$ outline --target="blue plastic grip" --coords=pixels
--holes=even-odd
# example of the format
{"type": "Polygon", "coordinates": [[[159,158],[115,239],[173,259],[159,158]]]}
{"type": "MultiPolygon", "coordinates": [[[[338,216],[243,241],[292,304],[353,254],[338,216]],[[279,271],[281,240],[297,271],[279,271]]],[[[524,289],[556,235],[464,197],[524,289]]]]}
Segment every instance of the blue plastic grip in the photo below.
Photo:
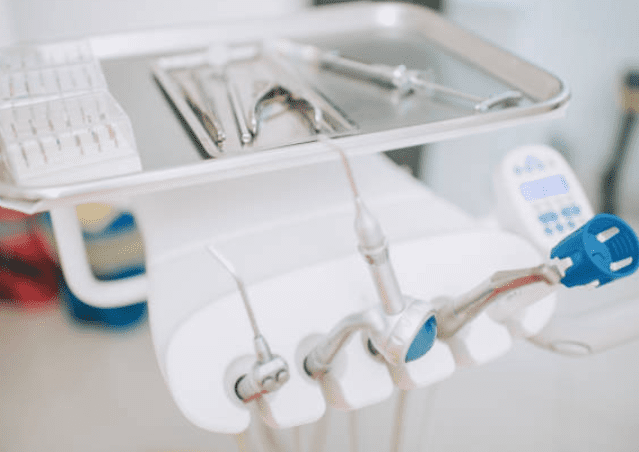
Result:
{"type": "Polygon", "coordinates": [[[570,257],[573,263],[566,271],[566,276],[560,281],[564,286],[569,287],[588,284],[598,279],[600,287],[616,279],[633,274],[639,265],[639,241],[634,231],[628,224],[618,217],[608,214],[599,214],[593,218],[554,247],[551,252],[551,258],[562,258],[570,257]]]}
{"type": "Polygon", "coordinates": [[[425,355],[433,346],[437,335],[437,324],[435,316],[431,316],[422,326],[416,336],[413,340],[405,357],[405,362],[410,362],[418,359],[425,355]]]}

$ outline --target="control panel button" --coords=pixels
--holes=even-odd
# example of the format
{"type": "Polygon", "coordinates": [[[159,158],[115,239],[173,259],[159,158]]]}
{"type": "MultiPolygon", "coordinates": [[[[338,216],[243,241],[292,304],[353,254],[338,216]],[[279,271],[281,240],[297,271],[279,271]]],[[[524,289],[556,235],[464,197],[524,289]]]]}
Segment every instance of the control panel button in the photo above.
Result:
{"type": "Polygon", "coordinates": [[[580,214],[580,208],[577,206],[573,206],[569,207],[563,208],[561,212],[563,216],[567,217],[576,216],[580,214]]]}
{"type": "Polygon", "coordinates": [[[541,160],[529,154],[526,158],[525,163],[525,167],[527,172],[531,172],[535,169],[539,170],[543,170],[544,169],[544,165],[541,160]]]}
{"type": "Polygon", "coordinates": [[[549,228],[545,228],[544,232],[548,235],[552,235],[553,233],[553,231],[549,228]]]}
{"type": "Polygon", "coordinates": [[[558,220],[558,215],[554,212],[547,212],[539,216],[539,220],[543,223],[547,223],[558,220]]]}
{"type": "Polygon", "coordinates": [[[562,232],[564,228],[562,224],[556,224],[556,229],[561,232],[561,230],[562,232]]]}

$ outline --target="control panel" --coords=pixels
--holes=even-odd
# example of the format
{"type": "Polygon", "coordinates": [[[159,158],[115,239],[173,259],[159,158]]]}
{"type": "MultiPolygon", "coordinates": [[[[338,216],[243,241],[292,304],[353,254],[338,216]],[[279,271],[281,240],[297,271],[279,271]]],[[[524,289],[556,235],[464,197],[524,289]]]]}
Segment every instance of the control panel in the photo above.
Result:
{"type": "Polygon", "coordinates": [[[564,158],[554,149],[544,145],[531,145],[514,149],[506,155],[497,169],[494,179],[494,187],[497,200],[497,214],[500,224],[506,228],[530,239],[545,254],[564,238],[580,227],[593,217],[594,212],[577,177],[564,158]]]}

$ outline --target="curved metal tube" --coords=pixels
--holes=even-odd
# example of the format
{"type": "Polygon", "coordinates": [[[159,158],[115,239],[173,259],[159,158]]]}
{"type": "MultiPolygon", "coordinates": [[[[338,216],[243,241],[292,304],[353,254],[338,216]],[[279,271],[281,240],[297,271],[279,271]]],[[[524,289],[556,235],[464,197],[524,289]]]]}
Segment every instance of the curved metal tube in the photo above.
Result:
{"type": "Polygon", "coordinates": [[[256,339],[262,336],[261,335],[247,293],[244,282],[235,268],[228,259],[225,258],[217,249],[212,246],[208,246],[207,249],[215,258],[227,271],[231,275],[235,282],[244,304],[244,306],[256,339]]]}
{"type": "Polygon", "coordinates": [[[360,330],[372,328],[375,321],[369,310],[364,312],[350,315],[342,319],[307,356],[304,361],[304,367],[309,376],[315,377],[319,374],[326,373],[330,368],[330,366],[336,355],[346,343],[353,334],[360,330]]]}
{"type": "Polygon", "coordinates": [[[466,324],[477,316],[483,309],[503,295],[523,287],[537,283],[545,283],[549,288],[559,283],[562,277],[561,272],[557,267],[547,264],[543,264],[536,267],[516,270],[497,272],[474,289],[452,301],[442,305],[437,311],[438,331],[438,338],[445,339],[451,337],[456,333],[466,324]]]}

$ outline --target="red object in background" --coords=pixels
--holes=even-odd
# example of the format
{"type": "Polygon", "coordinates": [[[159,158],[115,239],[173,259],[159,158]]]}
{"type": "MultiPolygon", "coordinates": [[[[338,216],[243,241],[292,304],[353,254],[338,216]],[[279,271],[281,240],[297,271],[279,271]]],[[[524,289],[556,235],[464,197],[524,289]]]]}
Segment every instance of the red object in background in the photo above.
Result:
{"type": "Polygon", "coordinates": [[[57,302],[61,272],[56,262],[52,247],[39,227],[35,216],[30,216],[9,210],[0,208],[0,300],[28,309],[41,309],[57,302]]]}

